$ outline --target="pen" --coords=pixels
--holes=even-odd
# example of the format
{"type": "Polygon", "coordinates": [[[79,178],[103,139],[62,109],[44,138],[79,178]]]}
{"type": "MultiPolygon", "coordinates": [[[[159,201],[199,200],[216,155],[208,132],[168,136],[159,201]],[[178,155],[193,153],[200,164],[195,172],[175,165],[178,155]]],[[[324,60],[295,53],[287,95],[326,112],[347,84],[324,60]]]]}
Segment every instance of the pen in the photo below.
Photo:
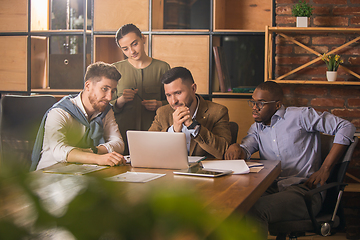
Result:
{"type": "MultiPolygon", "coordinates": [[[[141,101],[145,100],[137,93],[134,95],[137,95],[141,100],[141,101]]],[[[131,88],[131,90],[136,90],[133,88],[131,88]]]]}

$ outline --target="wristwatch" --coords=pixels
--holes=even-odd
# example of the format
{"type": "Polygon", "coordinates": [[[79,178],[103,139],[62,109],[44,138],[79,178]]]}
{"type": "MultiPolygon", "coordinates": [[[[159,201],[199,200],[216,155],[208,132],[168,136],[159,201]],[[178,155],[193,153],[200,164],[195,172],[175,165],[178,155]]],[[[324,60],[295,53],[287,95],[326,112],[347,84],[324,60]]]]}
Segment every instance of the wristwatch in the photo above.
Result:
{"type": "Polygon", "coordinates": [[[194,119],[192,123],[192,124],[187,127],[188,130],[194,129],[197,127],[195,126],[200,126],[200,123],[198,122],[194,119]]]}

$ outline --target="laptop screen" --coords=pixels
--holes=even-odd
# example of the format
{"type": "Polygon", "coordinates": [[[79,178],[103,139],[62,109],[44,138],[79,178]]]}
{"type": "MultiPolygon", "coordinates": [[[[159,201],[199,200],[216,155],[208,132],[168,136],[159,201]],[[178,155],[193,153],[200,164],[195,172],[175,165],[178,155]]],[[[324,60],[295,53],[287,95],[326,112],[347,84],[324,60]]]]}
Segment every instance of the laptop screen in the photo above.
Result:
{"type": "Polygon", "coordinates": [[[188,160],[188,154],[186,144],[186,138],[184,133],[170,133],[166,132],[144,131],[135,131],[129,130],[127,132],[127,136],[132,167],[160,168],[175,169],[185,169],[189,167],[188,160]]]}

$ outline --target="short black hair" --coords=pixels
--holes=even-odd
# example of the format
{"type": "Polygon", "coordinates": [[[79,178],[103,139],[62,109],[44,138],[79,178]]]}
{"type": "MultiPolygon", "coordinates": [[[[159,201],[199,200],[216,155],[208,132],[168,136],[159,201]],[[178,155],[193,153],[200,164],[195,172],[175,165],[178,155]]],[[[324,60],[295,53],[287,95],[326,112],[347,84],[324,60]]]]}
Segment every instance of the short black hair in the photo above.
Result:
{"type": "Polygon", "coordinates": [[[110,64],[99,61],[89,65],[86,70],[85,76],[84,79],[85,81],[90,80],[96,82],[100,81],[102,77],[105,77],[112,80],[119,81],[121,77],[121,75],[118,71],[115,66],[110,64]]]}
{"type": "Polygon", "coordinates": [[[190,71],[184,67],[175,67],[171,69],[164,73],[161,79],[161,82],[164,84],[168,84],[179,78],[182,79],[183,82],[187,82],[191,84],[195,83],[192,75],[190,71]]]}
{"type": "Polygon", "coordinates": [[[134,24],[130,23],[131,24],[126,24],[119,28],[116,33],[115,38],[117,46],[121,48],[121,46],[119,44],[119,40],[123,38],[123,37],[129,33],[133,32],[134,33],[139,37],[141,38],[142,36],[140,29],[136,26],[134,24]]]}
{"type": "Polygon", "coordinates": [[[257,86],[256,88],[262,90],[268,91],[272,96],[274,101],[280,101],[282,100],[284,96],[283,91],[280,85],[273,81],[265,81],[257,86]]]}

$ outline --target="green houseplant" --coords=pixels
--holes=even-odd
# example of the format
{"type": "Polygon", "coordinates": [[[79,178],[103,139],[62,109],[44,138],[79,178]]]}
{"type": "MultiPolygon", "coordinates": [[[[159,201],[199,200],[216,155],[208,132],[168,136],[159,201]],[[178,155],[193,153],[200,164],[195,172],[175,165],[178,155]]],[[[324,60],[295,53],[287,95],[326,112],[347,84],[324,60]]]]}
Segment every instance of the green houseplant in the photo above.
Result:
{"type": "Polygon", "coordinates": [[[338,68],[341,63],[343,63],[343,61],[340,57],[339,55],[331,54],[329,55],[323,54],[322,60],[326,63],[329,72],[330,71],[337,71],[338,68]]]}
{"type": "Polygon", "coordinates": [[[328,72],[326,72],[327,80],[330,81],[335,81],[337,77],[337,70],[340,64],[344,62],[343,61],[340,57],[340,56],[336,54],[332,54],[328,55],[324,53],[322,57],[322,60],[326,63],[328,72]]]}
{"type": "Polygon", "coordinates": [[[308,19],[312,14],[313,8],[310,4],[308,4],[305,0],[303,1],[300,0],[298,4],[293,5],[292,10],[292,16],[298,17],[297,18],[297,27],[307,27],[308,19]]]}

